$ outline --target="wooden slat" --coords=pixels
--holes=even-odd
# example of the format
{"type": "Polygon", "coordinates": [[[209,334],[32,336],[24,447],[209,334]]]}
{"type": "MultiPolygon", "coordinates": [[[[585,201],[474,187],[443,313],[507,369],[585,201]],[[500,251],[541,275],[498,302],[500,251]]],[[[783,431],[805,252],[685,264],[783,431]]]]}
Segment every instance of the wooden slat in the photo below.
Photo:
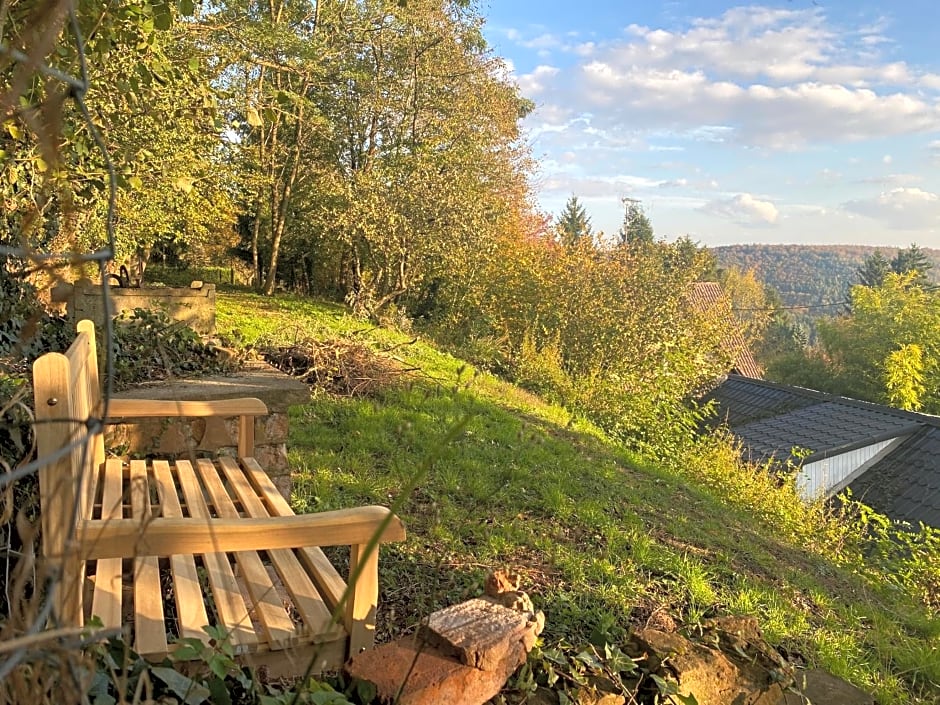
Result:
{"type": "MultiPolygon", "coordinates": [[[[179,634],[181,638],[197,638],[208,645],[210,638],[203,628],[208,625],[209,621],[193,555],[189,554],[177,554],[169,556],[174,588],[179,634]]],[[[181,518],[183,514],[176,487],[171,474],[169,461],[155,460],[153,464],[153,472],[163,516],[181,518]]]]}
{"type": "Polygon", "coordinates": [[[144,400],[130,399],[112,399],[109,404],[108,413],[109,419],[124,417],[189,417],[259,415],[267,415],[267,407],[261,400],[254,398],[207,401],[144,400]]]}
{"type": "MultiPolygon", "coordinates": [[[[245,584],[253,604],[252,609],[260,621],[269,645],[273,649],[285,648],[295,641],[297,635],[292,620],[285,610],[278,593],[257,551],[242,551],[235,554],[245,584]]],[[[217,516],[225,518],[238,518],[239,514],[232,500],[227,493],[212,460],[196,460],[198,472],[210,496],[217,516]]]]}
{"type": "MultiPolygon", "coordinates": [[[[42,549],[51,571],[60,575],[54,594],[55,614],[63,624],[78,626],[82,625],[82,589],[83,577],[80,556],[66,553],[66,545],[71,536],[74,525],[78,486],[78,478],[72,463],[73,453],[68,453],[55,461],[42,466],[39,470],[42,530],[43,534],[42,549]]],[[[33,365],[34,404],[37,422],[35,428],[38,458],[48,458],[61,451],[72,440],[75,425],[72,421],[71,396],[69,385],[69,362],[67,356],[57,353],[50,353],[40,357],[33,365]]]]}
{"type": "MultiPolygon", "coordinates": [[[[138,653],[147,656],[167,653],[167,642],[164,621],[163,600],[157,556],[144,556],[135,558],[133,585],[135,618],[135,648],[138,653]]],[[[149,484],[146,462],[141,460],[131,460],[130,465],[130,486],[132,517],[139,520],[145,525],[151,514],[149,484]]]]}
{"type": "MultiPolygon", "coordinates": [[[[316,582],[317,588],[325,599],[329,610],[335,610],[346,589],[346,582],[319,547],[305,547],[298,552],[316,582]]],[[[270,477],[257,462],[254,458],[243,458],[241,461],[250,480],[259,493],[263,496],[271,514],[277,516],[289,516],[294,514],[290,506],[277,489],[270,477]]]]}
{"type": "Polygon", "coordinates": [[[321,546],[339,546],[366,543],[381,529],[380,541],[402,541],[405,535],[401,522],[384,507],[371,506],[283,517],[226,519],[220,518],[159,518],[150,523],[146,533],[141,534],[135,521],[130,519],[107,522],[86,522],[77,527],[84,556],[89,559],[133,555],[172,555],[178,553],[211,553],[221,551],[268,550],[308,545],[321,546]]]}
{"type": "MultiPolygon", "coordinates": [[[[87,332],[86,353],[86,370],[84,380],[90,413],[97,414],[101,412],[101,390],[98,369],[97,346],[94,323],[90,320],[84,318],[76,325],[79,336],[87,332]]],[[[105,453],[103,433],[94,435],[92,464],[96,468],[105,462],[105,453]]]]}
{"type": "MultiPolygon", "coordinates": [[[[119,628],[122,624],[121,604],[122,600],[122,558],[99,559],[97,563],[91,614],[100,618],[105,628],[119,628]]],[[[102,518],[97,523],[106,525],[111,521],[121,519],[123,514],[123,471],[121,459],[109,459],[106,463],[103,479],[102,518]]]]}
{"type": "MultiPolygon", "coordinates": [[[[253,631],[247,608],[242,597],[226,553],[208,552],[203,557],[212,591],[212,597],[223,628],[229,636],[232,645],[239,651],[257,644],[257,638],[253,631]]],[[[195,518],[208,519],[210,514],[193,468],[189,461],[176,461],[177,474],[191,516],[195,518]]]]}
{"type": "MultiPolygon", "coordinates": [[[[287,589],[297,610],[305,624],[307,635],[327,636],[336,632],[339,625],[331,625],[331,615],[330,610],[306,571],[292,550],[286,549],[275,549],[267,552],[283,584],[287,589]]],[[[255,518],[271,516],[235,459],[222,456],[218,462],[247,514],[255,518]]]]}

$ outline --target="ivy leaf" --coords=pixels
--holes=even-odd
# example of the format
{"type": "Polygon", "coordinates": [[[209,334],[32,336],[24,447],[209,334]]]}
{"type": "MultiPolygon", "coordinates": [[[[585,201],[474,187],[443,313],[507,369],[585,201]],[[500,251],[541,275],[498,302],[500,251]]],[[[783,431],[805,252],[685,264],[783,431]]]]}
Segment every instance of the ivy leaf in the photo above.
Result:
{"type": "Polygon", "coordinates": [[[181,698],[185,705],[200,705],[207,700],[211,693],[207,688],[186,676],[169,667],[153,667],[150,673],[167,685],[174,694],[181,698]]]}

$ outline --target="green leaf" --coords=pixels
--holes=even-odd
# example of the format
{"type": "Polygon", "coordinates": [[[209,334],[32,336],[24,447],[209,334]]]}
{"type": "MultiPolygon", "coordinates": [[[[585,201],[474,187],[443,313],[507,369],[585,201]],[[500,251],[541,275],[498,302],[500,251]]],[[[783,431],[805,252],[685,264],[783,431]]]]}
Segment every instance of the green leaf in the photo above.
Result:
{"type": "Polygon", "coordinates": [[[200,705],[208,699],[211,693],[208,688],[187,677],[171,668],[165,667],[152,667],[151,674],[167,685],[174,694],[181,698],[186,705],[200,705]]]}
{"type": "Polygon", "coordinates": [[[200,66],[200,62],[198,58],[194,57],[189,60],[188,65],[190,71],[194,73],[198,70],[200,66]]]}
{"type": "Polygon", "coordinates": [[[178,8],[181,15],[188,17],[194,15],[195,11],[195,4],[194,0],[179,0],[178,8]]]}
{"type": "Polygon", "coordinates": [[[143,183],[141,178],[137,176],[131,176],[126,179],[129,186],[133,189],[138,190],[143,187],[143,183]]]}
{"type": "Polygon", "coordinates": [[[164,31],[169,30],[172,25],[172,15],[169,4],[165,2],[161,2],[153,5],[153,15],[154,27],[158,30],[164,31]]]}

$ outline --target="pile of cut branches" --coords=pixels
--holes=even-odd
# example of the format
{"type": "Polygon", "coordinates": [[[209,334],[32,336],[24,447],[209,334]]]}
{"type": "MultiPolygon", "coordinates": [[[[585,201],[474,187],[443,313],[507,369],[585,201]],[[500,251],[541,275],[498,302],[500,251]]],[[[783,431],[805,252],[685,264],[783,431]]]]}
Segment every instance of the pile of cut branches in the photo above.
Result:
{"type": "Polygon", "coordinates": [[[395,359],[358,342],[346,339],[324,340],[307,339],[288,346],[259,346],[259,352],[267,362],[284,372],[305,382],[313,387],[336,395],[353,397],[370,395],[381,389],[391,385],[413,370],[405,367],[395,359]]]}

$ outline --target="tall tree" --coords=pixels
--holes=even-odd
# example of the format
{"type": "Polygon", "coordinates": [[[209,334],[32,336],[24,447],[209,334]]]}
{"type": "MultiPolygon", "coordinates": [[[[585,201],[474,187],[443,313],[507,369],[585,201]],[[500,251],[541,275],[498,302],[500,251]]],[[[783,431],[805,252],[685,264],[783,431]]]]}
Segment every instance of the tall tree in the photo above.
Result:
{"type": "Polygon", "coordinates": [[[899,250],[891,262],[891,270],[897,274],[915,273],[911,281],[915,285],[922,286],[928,283],[927,273],[933,266],[926,254],[918,245],[912,243],[908,248],[899,250]]]}
{"type": "Polygon", "coordinates": [[[572,195],[566,203],[565,207],[556,220],[555,228],[558,239],[562,244],[569,247],[584,242],[590,242],[593,236],[592,228],[590,219],[587,215],[585,209],[576,196],[572,195]]]}
{"type": "Polygon", "coordinates": [[[857,271],[858,280],[861,285],[871,287],[877,287],[882,285],[885,277],[892,269],[892,263],[882,254],[880,250],[876,250],[864,260],[863,264],[857,271]]]}
{"type": "Polygon", "coordinates": [[[623,198],[622,202],[625,210],[623,222],[618,234],[618,243],[624,245],[643,245],[652,244],[654,240],[654,232],[650,221],[639,201],[632,198],[623,198]]]}
{"type": "Polygon", "coordinates": [[[940,413],[940,293],[913,285],[918,272],[912,271],[902,275],[889,273],[881,287],[855,286],[851,291],[851,312],[837,319],[820,323],[819,334],[833,387],[829,390],[868,400],[896,405],[909,409],[940,413]]]}

